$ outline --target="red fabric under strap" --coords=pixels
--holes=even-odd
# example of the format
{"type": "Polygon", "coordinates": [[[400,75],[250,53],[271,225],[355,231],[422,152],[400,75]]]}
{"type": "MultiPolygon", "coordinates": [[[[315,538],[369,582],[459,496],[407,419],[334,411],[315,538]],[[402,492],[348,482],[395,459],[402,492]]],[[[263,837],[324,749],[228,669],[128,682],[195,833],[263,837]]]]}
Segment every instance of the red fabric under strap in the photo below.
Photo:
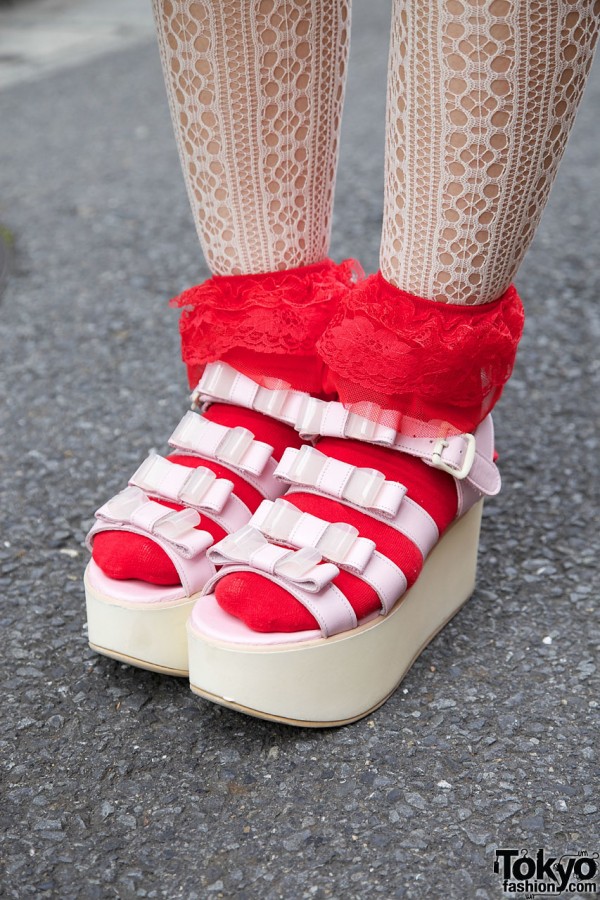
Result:
{"type": "Polygon", "coordinates": [[[358,263],[348,260],[338,265],[328,258],[313,265],[275,272],[234,276],[213,276],[202,284],[191,288],[172,300],[170,305],[183,308],[180,321],[182,357],[187,366],[191,386],[196,384],[206,363],[221,359],[228,362],[240,371],[267,387],[288,387],[322,394],[323,364],[316,354],[314,345],[354,282],[363,273],[358,263]]]}
{"type": "Polygon", "coordinates": [[[523,306],[513,285],[495,302],[479,306],[460,306],[431,301],[405,292],[388,283],[378,272],[360,282],[347,294],[317,345],[322,358],[329,368],[326,384],[327,390],[337,390],[341,401],[355,412],[397,428],[403,415],[425,422],[440,421],[449,423],[460,432],[472,431],[492,409],[512,371],[524,320],[523,306]]]}

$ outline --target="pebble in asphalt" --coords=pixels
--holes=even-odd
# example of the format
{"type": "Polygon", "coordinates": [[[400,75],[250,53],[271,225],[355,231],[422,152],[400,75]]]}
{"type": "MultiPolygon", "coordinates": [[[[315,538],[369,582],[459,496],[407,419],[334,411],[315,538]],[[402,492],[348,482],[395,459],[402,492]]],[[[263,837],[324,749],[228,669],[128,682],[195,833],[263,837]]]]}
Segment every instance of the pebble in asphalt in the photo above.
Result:
{"type": "MultiPolygon", "coordinates": [[[[518,281],[529,313],[519,361],[496,416],[504,492],[485,509],[478,587],[472,600],[420,658],[399,690],[380,711],[352,727],[315,733],[253,720],[195,699],[184,684],[97,657],[86,646],[81,578],[86,556],[82,541],[94,509],[120,486],[151,447],[160,448],[187,404],[184,372],[178,358],[176,315],[164,301],[207,275],[191,222],[169,124],[156,49],[149,43],[0,93],[0,121],[9,122],[0,147],[0,219],[17,237],[12,276],[0,304],[2,476],[0,563],[3,686],[0,741],[3,769],[2,829],[3,893],[5,897],[184,897],[403,897],[500,898],[501,878],[492,872],[496,847],[545,848],[555,854],[600,850],[597,754],[598,701],[597,649],[598,507],[599,271],[596,255],[600,218],[600,70],[595,69],[550,206],[518,281]]],[[[380,217],[386,10],[358,8],[332,253],[336,258],[359,253],[366,267],[376,267],[380,217]]]]}

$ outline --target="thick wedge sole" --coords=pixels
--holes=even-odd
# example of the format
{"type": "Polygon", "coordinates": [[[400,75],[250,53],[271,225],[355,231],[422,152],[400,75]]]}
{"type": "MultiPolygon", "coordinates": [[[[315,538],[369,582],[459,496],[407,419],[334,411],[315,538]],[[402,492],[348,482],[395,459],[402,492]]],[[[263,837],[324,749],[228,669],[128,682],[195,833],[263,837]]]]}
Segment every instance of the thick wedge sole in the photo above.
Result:
{"type": "Polygon", "coordinates": [[[91,648],[101,654],[135,666],[175,676],[184,677],[188,676],[188,652],[186,634],[186,622],[197,598],[188,598],[163,605],[117,602],[100,592],[91,585],[86,573],[84,581],[85,587],[89,643],[91,648]]]}
{"type": "Polygon", "coordinates": [[[384,703],[395,690],[421,652],[470,597],[475,587],[478,542],[483,502],[480,502],[448,530],[430,554],[416,583],[399,601],[389,615],[372,620],[351,631],[330,638],[261,646],[227,642],[203,635],[197,624],[188,622],[190,685],[195,693],[218,704],[261,718],[304,727],[330,727],[350,723],[364,717],[384,703]]]}

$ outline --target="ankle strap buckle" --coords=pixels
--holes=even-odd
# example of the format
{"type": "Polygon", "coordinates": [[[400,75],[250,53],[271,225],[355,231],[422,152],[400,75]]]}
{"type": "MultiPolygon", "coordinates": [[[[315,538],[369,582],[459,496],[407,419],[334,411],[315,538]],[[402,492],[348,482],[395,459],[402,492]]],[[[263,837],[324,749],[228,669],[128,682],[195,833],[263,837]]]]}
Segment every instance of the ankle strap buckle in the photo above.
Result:
{"type": "Polygon", "coordinates": [[[476,450],[476,440],[473,434],[468,433],[460,436],[466,443],[464,458],[459,468],[446,462],[443,458],[443,451],[450,446],[449,441],[443,438],[439,438],[436,442],[431,457],[431,465],[434,467],[451,475],[458,480],[462,480],[468,477],[474,462],[476,450]]]}

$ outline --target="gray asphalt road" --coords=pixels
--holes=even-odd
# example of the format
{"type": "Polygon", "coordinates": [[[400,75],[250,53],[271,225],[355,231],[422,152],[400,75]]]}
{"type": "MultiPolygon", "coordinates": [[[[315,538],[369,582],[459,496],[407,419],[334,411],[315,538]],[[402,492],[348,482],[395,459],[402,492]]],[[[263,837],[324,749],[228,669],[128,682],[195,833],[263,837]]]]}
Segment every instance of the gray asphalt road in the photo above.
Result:
{"type": "MultiPolygon", "coordinates": [[[[516,370],[496,415],[504,492],[486,508],[477,594],[420,658],[394,697],[372,717],[345,729],[311,733],[252,720],[194,699],[184,683],[135,670],[93,655],[86,645],[81,577],[86,558],[82,543],[94,509],[119,488],[151,447],[160,448],[187,404],[185,378],[178,356],[176,316],[165,300],[206,275],[184,194],[154,45],[144,45],[0,93],[0,219],[15,235],[14,271],[0,304],[2,476],[0,562],[3,685],[0,730],[3,783],[2,891],[6,897],[311,898],[501,898],[501,878],[492,871],[496,848],[545,848],[555,854],[600,851],[597,752],[598,699],[598,468],[600,156],[600,70],[596,68],[548,212],[519,279],[529,316],[516,370]]],[[[359,254],[370,269],[376,266],[381,204],[386,4],[357,8],[352,78],[338,191],[333,255],[359,254]]]]}

